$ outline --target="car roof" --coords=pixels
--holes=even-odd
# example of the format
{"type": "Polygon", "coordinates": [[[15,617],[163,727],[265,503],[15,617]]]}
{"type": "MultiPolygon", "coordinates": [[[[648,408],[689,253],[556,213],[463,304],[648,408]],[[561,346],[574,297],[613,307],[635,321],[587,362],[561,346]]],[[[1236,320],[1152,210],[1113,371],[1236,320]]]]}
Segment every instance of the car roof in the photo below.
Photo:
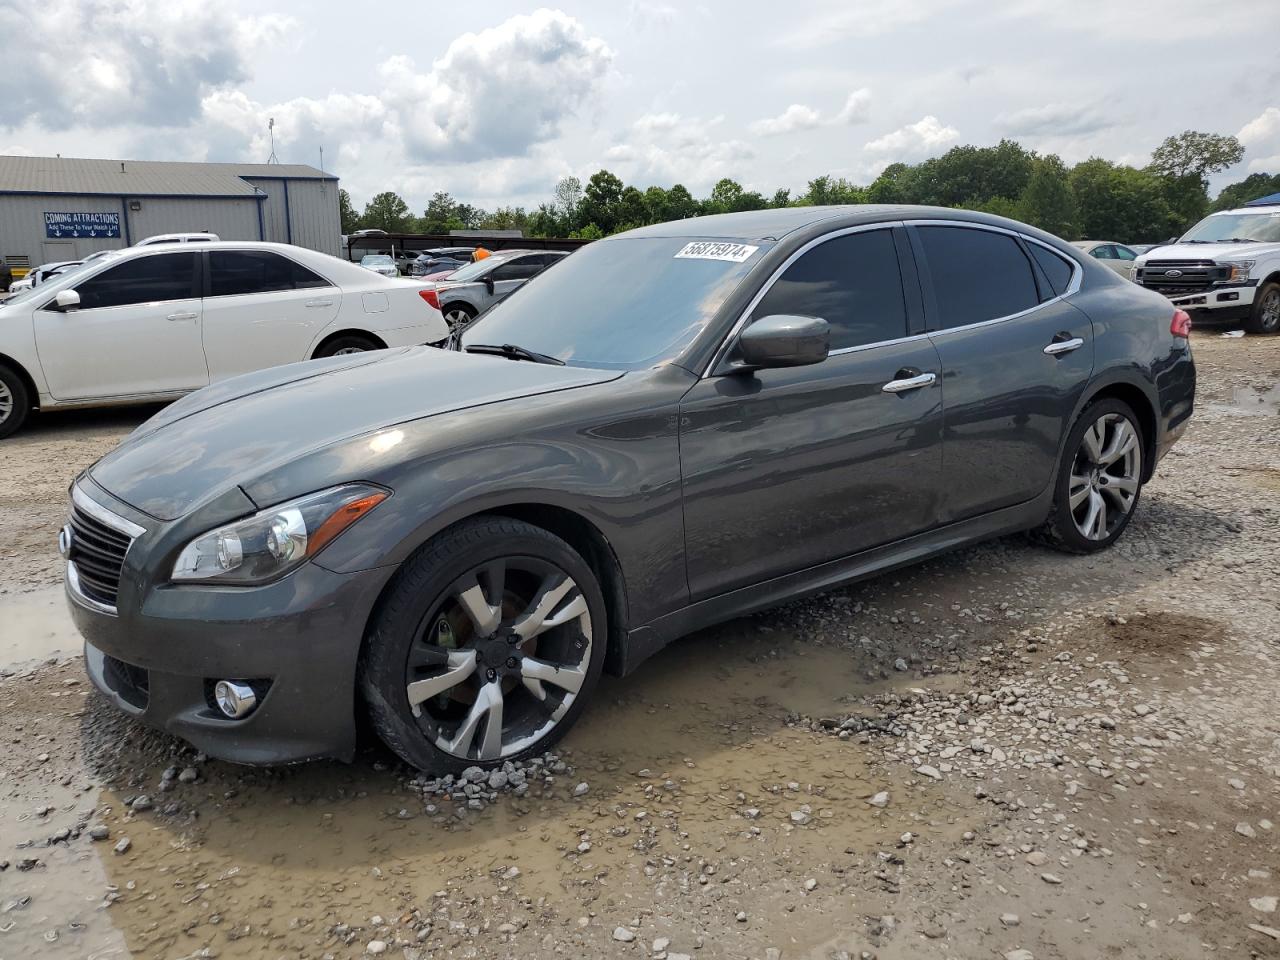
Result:
{"type": "Polygon", "coordinates": [[[1210,216],[1229,214],[1237,214],[1241,215],[1252,214],[1273,214],[1280,213],[1280,204],[1266,205],[1245,206],[1216,212],[1210,216]]]}
{"type": "Polygon", "coordinates": [[[899,220],[926,219],[942,219],[991,225],[1006,229],[1016,229],[1039,236],[1042,232],[1023,224],[993,215],[968,210],[916,205],[870,204],[792,207],[702,216],[643,227],[605,238],[604,243],[624,238],[690,238],[779,240],[786,235],[830,221],[832,225],[847,226],[899,220]]]}

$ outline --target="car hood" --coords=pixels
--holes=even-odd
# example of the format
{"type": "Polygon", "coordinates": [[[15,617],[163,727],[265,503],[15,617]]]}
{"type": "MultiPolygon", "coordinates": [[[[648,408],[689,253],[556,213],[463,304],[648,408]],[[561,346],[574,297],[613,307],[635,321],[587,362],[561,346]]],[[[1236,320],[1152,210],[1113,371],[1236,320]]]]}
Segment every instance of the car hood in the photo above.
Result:
{"type": "Polygon", "coordinates": [[[174,520],[236,486],[247,487],[255,478],[309,453],[382,428],[453,411],[605,382],[621,376],[621,372],[539,364],[419,347],[292,364],[229,380],[199,391],[170,406],[144,425],[89,470],[93,481],[124,502],[160,520],[174,520]]]}
{"type": "Polygon", "coordinates": [[[1154,248],[1138,258],[1140,262],[1174,260],[1225,260],[1258,259],[1262,256],[1273,256],[1280,252],[1280,243],[1258,242],[1249,243],[1181,243],[1154,248]]]}

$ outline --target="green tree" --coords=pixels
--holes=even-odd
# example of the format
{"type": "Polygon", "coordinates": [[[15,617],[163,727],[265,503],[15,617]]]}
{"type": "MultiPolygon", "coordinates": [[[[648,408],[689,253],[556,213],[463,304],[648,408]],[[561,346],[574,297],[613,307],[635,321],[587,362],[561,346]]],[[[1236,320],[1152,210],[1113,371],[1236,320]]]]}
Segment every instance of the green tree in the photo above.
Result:
{"type": "Polygon", "coordinates": [[[1165,199],[1162,179],[1149,171],[1114,164],[1101,158],[1092,158],[1074,166],[1069,179],[1078,210],[1080,238],[1105,239],[1129,243],[1161,241],[1178,232],[1179,224],[1178,218],[1165,199]]]}
{"type": "Polygon", "coordinates": [[[340,233],[349,234],[360,228],[360,218],[352,203],[350,195],[345,189],[339,189],[338,195],[340,220],[340,233]]]}
{"type": "Polygon", "coordinates": [[[665,222],[672,219],[669,208],[668,191],[661,187],[655,185],[647,188],[644,192],[642,199],[645,211],[645,222],[651,224],[665,222]]]}
{"type": "Polygon", "coordinates": [[[1236,183],[1231,184],[1224,188],[1213,202],[1211,210],[1215,212],[1239,207],[1252,200],[1280,192],[1280,174],[1274,175],[1263,173],[1255,173],[1236,183]]]}
{"type": "Polygon", "coordinates": [[[589,223],[582,228],[571,233],[569,237],[575,239],[594,240],[602,239],[606,234],[594,223],[589,223]]]}
{"type": "Polygon", "coordinates": [[[432,234],[446,234],[451,230],[466,228],[466,224],[458,214],[458,205],[448,192],[435,192],[418,224],[418,230],[423,233],[432,234]]]}
{"type": "Polygon", "coordinates": [[[414,223],[407,204],[398,194],[388,191],[378,194],[368,202],[360,219],[361,225],[367,228],[379,228],[391,233],[406,233],[414,223]]]}
{"type": "Polygon", "coordinates": [[[914,203],[919,202],[914,192],[914,169],[904,162],[897,162],[886,167],[867,189],[867,198],[869,203],[886,204],[914,203]]]}
{"type": "Polygon", "coordinates": [[[809,181],[806,192],[796,202],[801,205],[830,205],[853,204],[866,202],[867,189],[855,185],[842,178],[834,178],[827,175],[822,175],[809,181]]]}
{"type": "Polygon", "coordinates": [[[1195,177],[1206,183],[1209,175],[1223,170],[1237,163],[1243,158],[1244,148],[1236,137],[1188,130],[1180,134],[1167,137],[1153,153],[1150,169],[1159,175],[1174,178],[1195,177]]]}
{"type": "Polygon", "coordinates": [[[579,206],[579,219],[581,223],[595,226],[606,235],[615,231],[618,223],[619,207],[624,186],[621,180],[609,171],[602,169],[590,177],[584,190],[582,200],[579,206]]]}
{"type": "Polygon", "coordinates": [[[772,198],[769,202],[769,206],[775,208],[784,208],[790,206],[792,202],[790,196],[791,191],[787,188],[778,188],[775,192],[772,198]]]}
{"type": "Polygon", "coordinates": [[[580,180],[576,177],[571,176],[562,178],[558,181],[554,189],[554,196],[551,206],[551,211],[560,219],[566,232],[573,229],[577,223],[579,208],[583,198],[583,187],[580,180]]]}
{"type": "Polygon", "coordinates": [[[635,186],[626,186],[619,197],[616,230],[632,229],[647,223],[647,210],[643,194],[635,186]]]}
{"type": "Polygon", "coordinates": [[[911,170],[911,196],[903,202],[922,203],[948,207],[977,206],[997,197],[1015,201],[1026,187],[1032,173],[1033,155],[1015,141],[1003,140],[994,147],[959,146],[951,149],[941,156],[924,161],[911,170]]]}
{"type": "Polygon", "coordinates": [[[1075,199],[1068,181],[1069,173],[1065,165],[1057,155],[1035,157],[1031,175],[1017,202],[1014,217],[1060,237],[1073,239],[1078,231],[1077,222],[1078,212],[1075,199]]]}
{"type": "Polygon", "coordinates": [[[673,220],[686,219],[698,215],[699,209],[699,204],[684,185],[677,183],[667,191],[667,206],[669,218],[673,220]]]}
{"type": "Polygon", "coordinates": [[[499,207],[494,211],[483,216],[477,223],[477,229],[498,230],[508,230],[517,229],[524,232],[528,226],[529,217],[523,207],[499,207]]]}
{"type": "Polygon", "coordinates": [[[746,190],[737,182],[729,178],[722,178],[713,188],[710,196],[702,205],[703,212],[710,214],[715,213],[725,213],[764,209],[769,203],[760,192],[746,190]]]}

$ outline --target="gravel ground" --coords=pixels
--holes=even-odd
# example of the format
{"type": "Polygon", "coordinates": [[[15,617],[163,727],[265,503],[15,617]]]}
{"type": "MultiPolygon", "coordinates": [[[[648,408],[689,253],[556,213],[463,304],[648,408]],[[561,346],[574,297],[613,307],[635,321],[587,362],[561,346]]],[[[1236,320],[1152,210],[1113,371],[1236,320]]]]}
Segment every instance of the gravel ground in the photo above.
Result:
{"type": "MultiPolygon", "coordinates": [[[[1011,537],[684,639],[624,681],[605,680],[598,699],[556,755],[517,768],[445,781],[416,776],[373,745],[356,762],[253,771],[210,760],[116,715],[89,690],[77,658],[0,670],[0,823],[0,957],[461,957],[998,958],[1002,959],[1280,957],[1280,735],[1276,576],[1280,571],[1280,339],[1195,336],[1201,402],[1192,428],[1148,488],[1127,537],[1101,557],[1067,558],[1011,537]]],[[[30,432],[0,444],[0,542],[7,544],[0,610],[56,585],[55,536],[68,480],[136,424],[143,411],[43,418],[30,432]]]]}

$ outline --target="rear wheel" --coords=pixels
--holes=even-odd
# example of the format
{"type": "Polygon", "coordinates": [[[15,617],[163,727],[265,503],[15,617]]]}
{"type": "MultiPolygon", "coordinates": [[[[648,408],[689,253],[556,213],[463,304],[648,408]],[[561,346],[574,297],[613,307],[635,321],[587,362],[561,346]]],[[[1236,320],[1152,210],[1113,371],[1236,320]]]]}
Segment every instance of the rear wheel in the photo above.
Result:
{"type": "Polygon", "coordinates": [[[1273,334],[1280,330],[1280,283],[1272,281],[1265,284],[1260,288],[1251,310],[1250,316],[1245,325],[1248,331],[1255,334],[1273,334]]]}
{"type": "Polygon", "coordinates": [[[1037,532],[1039,539],[1067,552],[1088,553],[1109,547],[1120,537],[1132,517],[1141,492],[1145,453],[1138,421],[1131,408],[1122,401],[1107,399],[1090,405],[1083,411],[1069,435],[1059,469],[1052,508],[1047,521],[1037,532]]]}
{"type": "Polygon", "coordinates": [[[361,685],[375,729],[386,744],[408,763],[428,771],[456,771],[472,765],[491,766],[543,752],[566,732],[581,712],[602,671],[607,615],[601,590],[588,564],[566,542],[539,527],[502,517],[479,517],[459,524],[430,541],[399,573],[373,624],[361,668],[361,685]]]}
{"type": "Polygon", "coordinates": [[[356,354],[385,348],[381,344],[370,337],[355,334],[344,334],[322,345],[315,353],[316,358],[356,354]]]}
{"type": "Polygon", "coordinates": [[[24,424],[30,414],[30,399],[25,383],[17,373],[7,366],[0,365],[0,439],[10,436],[24,424]]]}
{"type": "Polygon", "coordinates": [[[471,321],[477,314],[475,309],[466,304],[460,303],[444,304],[442,313],[450,329],[455,330],[471,321]]]}

